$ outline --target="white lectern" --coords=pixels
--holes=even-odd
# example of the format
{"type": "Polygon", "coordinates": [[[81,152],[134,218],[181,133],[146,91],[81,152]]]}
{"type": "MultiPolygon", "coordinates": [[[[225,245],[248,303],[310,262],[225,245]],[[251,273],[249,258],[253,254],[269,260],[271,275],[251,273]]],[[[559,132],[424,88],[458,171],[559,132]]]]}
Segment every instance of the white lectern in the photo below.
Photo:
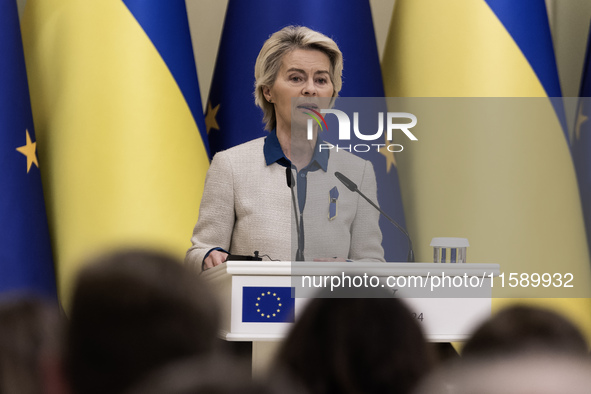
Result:
{"type": "Polygon", "coordinates": [[[222,321],[220,337],[228,341],[253,341],[253,372],[257,373],[266,365],[269,354],[265,354],[265,343],[281,341],[301,313],[307,301],[317,293],[319,285],[338,285],[384,287],[406,301],[411,311],[423,328],[428,340],[435,342],[463,341],[470,335],[475,326],[491,314],[492,277],[499,275],[499,264],[445,264],[429,263],[305,262],[243,261],[229,261],[202,273],[202,277],[211,283],[221,301],[222,321]],[[284,296],[286,288],[289,294],[295,294],[294,298],[284,296]]]}

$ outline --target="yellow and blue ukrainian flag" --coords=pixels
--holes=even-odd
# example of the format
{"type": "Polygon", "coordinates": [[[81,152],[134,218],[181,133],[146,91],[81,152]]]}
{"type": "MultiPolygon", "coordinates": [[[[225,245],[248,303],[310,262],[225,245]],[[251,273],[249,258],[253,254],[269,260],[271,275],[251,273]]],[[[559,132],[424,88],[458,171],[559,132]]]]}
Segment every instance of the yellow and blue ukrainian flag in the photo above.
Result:
{"type": "Polygon", "coordinates": [[[0,293],[17,291],[31,293],[55,299],[57,295],[53,260],[40,173],[40,165],[33,122],[20,28],[16,0],[0,1],[0,182],[3,188],[0,197],[0,293]]]}
{"type": "MultiPolygon", "coordinates": [[[[589,291],[591,278],[581,205],[560,101],[552,98],[561,96],[545,0],[512,1],[508,0],[396,0],[382,65],[386,94],[395,97],[482,97],[496,97],[514,101],[516,97],[546,98],[551,110],[540,112],[518,131],[510,127],[498,127],[493,135],[474,130],[450,130],[443,134],[431,129],[413,147],[412,155],[400,155],[399,165],[405,206],[413,215],[407,215],[407,222],[416,244],[418,257],[422,262],[431,260],[430,239],[444,234],[470,238],[469,261],[499,263],[502,271],[509,273],[573,273],[579,287],[589,291]],[[536,124],[545,126],[543,132],[536,124]]],[[[591,336],[590,300],[583,298],[561,299],[538,299],[542,305],[556,308],[576,321],[591,336]]],[[[493,305],[497,307],[516,300],[495,299],[493,305]]]]}
{"type": "MultiPolygon", "coordinates": [[[[384,93],[379,58],[369,0],[355,0],[347,2],[346,7],[340,0],[253,0],[249,1],[229,0],[206,111],[206,124],[212,156],[217,152],[250,140],[267,135],[262,122],[262,111],[254,105],[254,68],[257,56],[264,42],[275,32],[288,25],[303,25],[333,38],[343,53],[344,61],[342,97],[383,97],[384,93]]],[[[378,183],[378,199],[382,209],[404,227],[405,221],[394,154],[383,149],[368,154],[367,158],[373,163],[378,183]]],[[[381,217],[380,225],[383,235],[386,261],[406,261],[408,245],[405,237],[385,219],[381,217]]],[[[335,144],[337,137],[326,134],[322,137],[335,144]]]]}
{"type": "Polygon", "coordinates": [[[190,236],[196,220],[206,171],[209,165],[206,140],[202,136],[204,126],[198,82],[184,1],[126,0],[77,1],[73,0],[31,0],[26,3],[23,19],[23,36],[34,118],[39,140],[40,155],[47,158],[45,180],[47,185],[49,221],[54,241],[60,293],[66,305],[75,274],[89,254],[101,252],[114,247],[143,246],[164,250],[182,258],[190,244],[190,236]]]}

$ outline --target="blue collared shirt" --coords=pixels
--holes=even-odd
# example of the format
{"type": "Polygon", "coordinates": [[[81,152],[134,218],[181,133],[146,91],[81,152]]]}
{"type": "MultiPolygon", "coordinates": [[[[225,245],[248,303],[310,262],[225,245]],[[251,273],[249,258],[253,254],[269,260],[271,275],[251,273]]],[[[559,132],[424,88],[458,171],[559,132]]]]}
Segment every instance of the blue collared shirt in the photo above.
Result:
{"type": "MultiPolygon", "coordinates": [[[[297,171],[296,179],[298,204],[299,205],[300,215],[303,211],[306,203],[307,187],[307,177],[308,173],[321,169],[326,172],[329,158],[329,150],[319,150],[320,139],[318,137],[312,158],[309,164],[304,168],[297,171]]],[[[263,148],[265,160],[267,166],[272,164],[277,163],[285,167],[291,166],[291,161],[287,159],[281,147],[275,129],[265,139],[263,148]]]]}

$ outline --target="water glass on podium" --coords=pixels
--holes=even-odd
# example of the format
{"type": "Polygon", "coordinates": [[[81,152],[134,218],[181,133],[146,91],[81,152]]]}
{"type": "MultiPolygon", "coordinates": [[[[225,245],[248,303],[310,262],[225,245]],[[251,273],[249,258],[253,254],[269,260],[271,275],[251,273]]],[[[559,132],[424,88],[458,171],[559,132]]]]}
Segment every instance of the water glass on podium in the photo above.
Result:
{"type": "Polygon", "coordinates": [[[433,247],[433,263],[466,263],[466,251],[469,244],[468,239],[464,238],[442,237],[433,238],[430,245],[433,247]]]}

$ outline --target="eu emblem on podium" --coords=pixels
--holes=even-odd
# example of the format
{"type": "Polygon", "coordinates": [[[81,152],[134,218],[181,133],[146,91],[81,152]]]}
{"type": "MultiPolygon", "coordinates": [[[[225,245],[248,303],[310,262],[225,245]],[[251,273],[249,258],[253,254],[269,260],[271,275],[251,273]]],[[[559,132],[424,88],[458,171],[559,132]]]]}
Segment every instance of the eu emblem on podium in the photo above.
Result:
{"type": "Polygon", "coordinates": [[[277,323],[294,322],[294,298],[292,298],[292,287],[243,287],[242,322],[270,323],[277,323]]]}

